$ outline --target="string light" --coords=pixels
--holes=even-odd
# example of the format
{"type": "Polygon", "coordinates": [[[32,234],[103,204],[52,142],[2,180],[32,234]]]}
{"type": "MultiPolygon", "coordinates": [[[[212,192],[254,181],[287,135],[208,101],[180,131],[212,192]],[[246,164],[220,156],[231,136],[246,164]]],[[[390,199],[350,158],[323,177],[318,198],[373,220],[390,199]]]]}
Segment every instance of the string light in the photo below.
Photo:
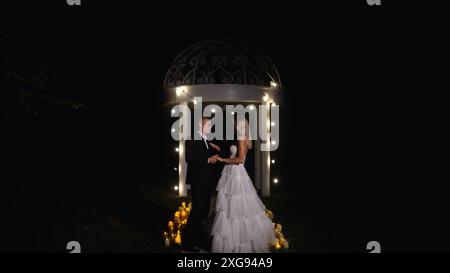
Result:
{"type": "MultiPolygon", "coordinates": [[[[175,90],[177,97],[184,93],[191,98],[194,105],[195,105],[199,102],[195,98],[193,99],[187,93],[185,89],[181,87],[177,87],[175,90]]],[[[262,96],[263,101],[269,104],[273,107],[277,105],[271,99],[267,93],[262,96]]],[[[176,245],[181,243],[181,236],[178,229],[178,234],[177,234],[180,238],[176,238],[179,240],[175,240],[176,245]]],[[[274,88],[279,86],[275,81],[271,81],[270,86],[274,88]]],[[[281,249],[287,242],[283,243],[280,239],[278,243],[281,249]]],[[[253,112],[256,108],[255,105],[249,105],[249,109],[253,112]]],[[[268,124],[273,127],[277,124],[272,121],[268,120],[268,124]]],[[[275,184],[279,184],[279,179],[274,177],[273,182],[275,184]]],[[[268,165],[276,163],[275,159],[269,160],[268,165]]],[[[176,185],[172,188],[177,192],[179,191],[179,187],[180,186],[176,185]]],[[[164,238],[169,239],[169,245],[171,241],[166,231],[164,238]]],[[[212,114],[217,112],[217,108],[212,108],[211,110],[212,114]]],[[[180,153],[180,148],[176,147],[174,152],[180,153]]],[[[176,113],[176,109],[172,109],[171,111],[172,115],[176,113]]],[[[273,140],[270,143],[275,146],[277,142],[273,140]]],[[[170,132],[176,132],[176,128],[172,128],[170,132]]],[[[174,167],[173,170],[178,171],[178,167],[174,167]]],[[[236,114],[234,111],[229,114],[234,115],[236,114]]]]}
{"type": "Polygon", "coordinates": [[[176,95],[179,96],[184,92],[185,92],[183,88],[181,87],[177,87],[176,90],[176,95]]]}

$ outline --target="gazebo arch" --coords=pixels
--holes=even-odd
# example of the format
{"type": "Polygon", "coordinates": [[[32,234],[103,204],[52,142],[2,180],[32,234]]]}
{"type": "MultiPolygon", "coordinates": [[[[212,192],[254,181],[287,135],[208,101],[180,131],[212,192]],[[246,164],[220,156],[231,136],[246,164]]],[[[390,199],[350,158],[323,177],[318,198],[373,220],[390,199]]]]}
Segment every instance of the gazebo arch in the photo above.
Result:
{"type": "MultiPolygon", "coordinates": [[[[270,108],[271,104],[279,103],[281,98],[281,81],[277,69],[268,56],[248,43],[242,41],[227,39],[214,39],[195,44],[182,51],[173,61],[166,73],[164,83],[166,105],[186,104],[195,97],[202,97],[203,103],[250,104],[260,105],[267,104],[270,108]]],[[[258,140],[254,150],[255,154],[255,187],[261,191],[263,196],[270,196],[270,151],[260,151],[261,140],[258,140]]],[[[184,158],[184,146],[185,142],[182,138],[179,142],[179,163],[178,170],[179,174],[178,189],[180,196],[187,196],[186,177],[187,165],[184,158]]]]}

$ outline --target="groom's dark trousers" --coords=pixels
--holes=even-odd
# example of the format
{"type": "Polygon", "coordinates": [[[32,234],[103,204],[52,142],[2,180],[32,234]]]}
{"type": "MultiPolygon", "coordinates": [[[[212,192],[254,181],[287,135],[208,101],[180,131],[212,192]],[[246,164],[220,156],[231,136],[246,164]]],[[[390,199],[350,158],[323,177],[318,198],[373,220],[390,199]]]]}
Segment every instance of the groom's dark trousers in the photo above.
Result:
{"type": "Polygon", "coordinates": [[[192,209],[188,221],[184,231],[183,240],[183,248],[191,248],[195,246],[202,246],[201,237],[204,226],[201,224],[206,221],[208,216],[213,183],[213,165],[208,163],[208,158],[216,154],[212,149],[208,149],[207,145],[203,139],[198,140],[187,140],[185,146],[186,148],[185,157],[187,165],[187,171],[186,184],[191,185],[192,209]]]}

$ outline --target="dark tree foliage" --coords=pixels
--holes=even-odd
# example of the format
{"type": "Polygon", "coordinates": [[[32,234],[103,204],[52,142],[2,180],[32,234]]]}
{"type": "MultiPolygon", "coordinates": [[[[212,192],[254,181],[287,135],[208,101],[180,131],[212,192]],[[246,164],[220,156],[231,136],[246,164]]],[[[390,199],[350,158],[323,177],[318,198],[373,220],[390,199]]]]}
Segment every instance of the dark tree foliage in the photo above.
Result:
{"type": "Polygon", "coordinates": [[[18,133],[18,128],[26,125],[30,118],[45,113],[52,113],[56,114],[61,111],[76,110],[82,107],[82,104],[64,96],[63,90],[58,90],[56,83],[57,75],[55,63],[49,53],[49,39],[52,34],[45,25],[40,27],[21,29],[15,29],[8,32],[0,33],[0,98],[2,121],[2,130],[7,139],[2,146],[10,150],[14,149],[14,140],[18,133]]]}

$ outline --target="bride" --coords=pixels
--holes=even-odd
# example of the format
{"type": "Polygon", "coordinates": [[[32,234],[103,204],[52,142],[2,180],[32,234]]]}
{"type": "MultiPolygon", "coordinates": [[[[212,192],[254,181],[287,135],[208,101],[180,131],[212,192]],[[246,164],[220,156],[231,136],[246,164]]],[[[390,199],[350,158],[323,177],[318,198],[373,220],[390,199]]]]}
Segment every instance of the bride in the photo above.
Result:
{"type": "Polygon", "coordinates": [[[238,136],[238,146],[233,145],[230,147],[231,157],[227,158],[218,157],[218,160],[226,164],[222,172],[217,188],[217,197],[215,209],[216,215],[212,225],[211,234],[213,236],[212,245],[212,252],[223,253],[265,253],[270,252],[270,248],[276,239],[271,219],[265,213],[265,206],[259,198],[251,180],[248,175],[244,166],[247,151],[251,148],[251,141],[249,137],[248,121],[244,120],[237,123],[236,129],[238,136]]]}

